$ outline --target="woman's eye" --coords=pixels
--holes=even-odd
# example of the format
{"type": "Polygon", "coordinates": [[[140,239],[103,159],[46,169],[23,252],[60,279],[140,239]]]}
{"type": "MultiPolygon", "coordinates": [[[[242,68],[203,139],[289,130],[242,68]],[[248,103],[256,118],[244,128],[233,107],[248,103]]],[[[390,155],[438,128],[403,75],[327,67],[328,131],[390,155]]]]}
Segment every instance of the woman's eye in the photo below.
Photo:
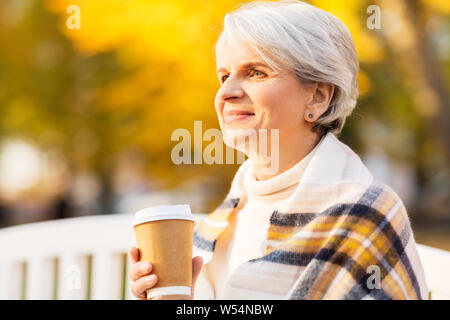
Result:
{"type": "Polygon", "coordinates": [[[265,73],[262,72],[258,70],[250,70],[249,76],[250,75],[252,78],[253,76],[260,77],[265,76],[265,73]]]}
{"type": "Polygon", "coordinates": [[[223,83],[228,77],[228,75],[223,75],[221,78],[221,82],[223,83]]]}

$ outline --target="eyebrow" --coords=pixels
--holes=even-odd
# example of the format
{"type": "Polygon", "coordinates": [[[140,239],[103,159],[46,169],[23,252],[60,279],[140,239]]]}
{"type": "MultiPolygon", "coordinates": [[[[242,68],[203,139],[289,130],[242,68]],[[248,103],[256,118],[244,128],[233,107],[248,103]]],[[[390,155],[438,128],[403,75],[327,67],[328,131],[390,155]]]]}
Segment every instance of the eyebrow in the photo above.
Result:
{"type": "MultiPolygon", "coordinates": [[[[248,62],[240,66],[239,69],[250,69],[259,66],[261,66],[269,68],[270,67],[266,64],[261,62],[255,61],[250,61],[252,62],[248,62]]],[[[217,70],[218,74],[219,72],[226,71],[226,68],[222,67],[217,70]]]]}

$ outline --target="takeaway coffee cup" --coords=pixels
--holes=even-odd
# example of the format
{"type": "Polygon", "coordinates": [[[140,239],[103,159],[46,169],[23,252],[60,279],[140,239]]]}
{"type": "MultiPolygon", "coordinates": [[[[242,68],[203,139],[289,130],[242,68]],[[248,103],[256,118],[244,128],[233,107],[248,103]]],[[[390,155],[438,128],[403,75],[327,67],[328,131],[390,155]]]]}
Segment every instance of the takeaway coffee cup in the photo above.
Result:
{"type": "Polygon", "coordinates": [[[149,261],[152,265],[152,272],[158,276],[158,281],[155,286],[147,291],[147,299],[161,295],[168,299],[182,299],[191,296],[192,276],[192,256],[193,238],[194,218],[188,205],[171,205],[151,207],[138,211],[135,215],[133,223],[137,244],[141,254],[140,261],[149,261]]]}

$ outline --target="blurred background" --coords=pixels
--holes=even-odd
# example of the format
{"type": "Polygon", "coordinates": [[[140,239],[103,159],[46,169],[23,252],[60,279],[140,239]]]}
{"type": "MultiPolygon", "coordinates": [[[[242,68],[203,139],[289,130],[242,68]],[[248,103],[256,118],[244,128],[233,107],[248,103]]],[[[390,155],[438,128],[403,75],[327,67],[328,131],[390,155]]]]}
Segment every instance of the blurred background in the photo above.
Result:
{"type": "MultiPolygon", "coordinates": [[[[163,0],[134,1],[106,0],[1,0],[0,5],[0,228],[32,222],[81,216],[129,213],[147,206],[163,204],[189,203],[194,212],[210,212],[224,199],[238,165],[173,164],[170,151],[178,142],[170,140],[174,129],[185,128],[194,136],[194,121],[201,120],[203,132],[210,128],[219,128],[214,108],[214,97],[219,85],[215,69],[214,44],[221,30],[224,15],[245,1],[163,0]]],[[[351,30],[360,60],[359,82],[360,96],[356,109],[347,122],[340,139],[354,149],[377,177],[392,187],[401,197],[407,207],[417,242],[450,250],[450,117],[449,113],[450,53],[450,2],[446,0],[336,1],[308,1],[336,16],[351,30]],[[380,10],[379,28],[371,28],[371,15],[367,10],[370,5],[377,5],[380,10]]]]}

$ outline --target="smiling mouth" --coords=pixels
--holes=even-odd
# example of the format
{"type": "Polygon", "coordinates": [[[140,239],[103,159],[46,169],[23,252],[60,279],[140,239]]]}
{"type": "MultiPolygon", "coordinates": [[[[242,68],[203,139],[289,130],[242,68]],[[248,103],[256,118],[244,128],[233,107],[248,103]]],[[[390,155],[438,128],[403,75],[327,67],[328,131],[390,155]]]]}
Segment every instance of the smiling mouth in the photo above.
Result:
{"type": "Polygon", "coordinates": [[[253,114],[240,114],[238,115],[230,115],[225,117],[224,120],[225,123],[229,123],[239,121],[246,120],[251,118],[255,115],[253,114]]]}
{"type": "Polygon", "coordinates": [[[224,113],[224,121],[225,123],[229,123],[238,121],[247,120],[254,116],[255,116],[255,114],[249,111],[233,110],[229,110],[224,113]]]}

